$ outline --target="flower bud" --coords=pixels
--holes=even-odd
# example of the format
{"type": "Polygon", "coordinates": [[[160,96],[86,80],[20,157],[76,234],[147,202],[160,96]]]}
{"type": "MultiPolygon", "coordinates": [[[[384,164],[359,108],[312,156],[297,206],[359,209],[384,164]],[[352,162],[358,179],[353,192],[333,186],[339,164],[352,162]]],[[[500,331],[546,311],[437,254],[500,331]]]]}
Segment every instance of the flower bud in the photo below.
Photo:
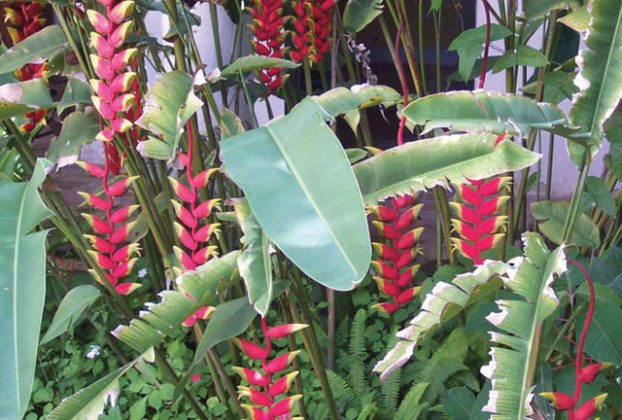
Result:
{"type": "Polygon", "coordinates": [[[298,371],[294,371],[282,377],[273,383],[268,389],[268,395],[274,397],[288,392],[294,379],[298,375],[298,371]]]}
{"type": "Polygon", "coordinates": [[[122,283],[115,286],[114,287],[118,294],[123,295],[128,295],[134,291],[135,290],[141,287],[142,285],[138,283],[122,283]]]}
{"type": "Polygon", "coordinates": [[[544,393],[540,393],[539,395],[549,400],[552,406],[557,410],[564,411],[574,407],[574,405],[572,397],[566,394],[561,393],[557,392],[546,392],[544,393]]]}
{"type": "Polygon", "coordinates": [[[261,360],[267,358],[269,351],[269,347],[264,348],[249,341],[241,339],[235,339],[235,341],[240,347],[243,352],[252,359],[256,359],[261,360]]]}
{"type": "Polygon", "coordinates": [[[269,378],[257,371],[245,368],[239,367],[233,367],[234,370],[245,380],[250,384],[256,386],[267,386],[269,383],[269,378]]]}
{"type": "Polygon", "coordinates": [[[286,398],[274,404],[269,410],[269,414],[277,417],[285,415],[290,413],[294,409],[294,405],[303,395],[298,394],[286,398]]]}
{"type": "Polygon", "coordinates": [[[285,370],[291,362],[301,351],[297,350],[296,351],[290,352],[277,357],[265,365],[264,369],[266,373],[273,374],[285,370]]]}
{"type": "Polygon", "coordinates": [[[308,327],[308,325],[304,324],[298,324],[293,323],[289,324],[283,324],[272,327],[268,329],[265,334],[267,338],[274,339],[280,339],[285,337],[288,335],[308,327]]]}
{"type": "Polygon", "coordinates": [[[122,1],[113,7],[108,16],[113,23],[118,24],[124,19],[130,16],[134,10],[135,2],[130,0],[122,1]]]}

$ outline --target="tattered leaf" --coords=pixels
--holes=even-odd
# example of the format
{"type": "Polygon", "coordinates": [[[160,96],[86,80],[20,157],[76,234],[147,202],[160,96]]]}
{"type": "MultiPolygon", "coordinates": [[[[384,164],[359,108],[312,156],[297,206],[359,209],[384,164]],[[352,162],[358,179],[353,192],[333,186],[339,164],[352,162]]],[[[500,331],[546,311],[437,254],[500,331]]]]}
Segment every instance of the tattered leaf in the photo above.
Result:
{"type": "Polygon", "coordinates": [[[354,35],[364,28],[383,12],[383,0],[348,0],[344,11],[343,20],[343,26],[345,31],[351,35],[354,35]]]}
{"type": "Polygon", "coordinates": [[[0,55],[0,74],[11,72],[18,69],[29,63],[35,63],[40,64],[60,50],[66,47],[67,41],[61,28],[57,25],[50,25],[27,37],[19,43],[0,55]]]}
{"type": "MultiPolygon", "coordinates": [[[[549,239],[557,244],[561,244],[565,221],[568,215],[569,205],[567,202],[561,202],[542,201],[532,204],[531,209],[532,213],[536,219],[543,220],[538,225],[541,232],[549,239]]],[[[600,244],[600,239],[598,229],[592,220],[586,214],[582,214],[576,219],[570,242],[578,246],[586,246],[592,248],[597,248],[600,244]]]]}

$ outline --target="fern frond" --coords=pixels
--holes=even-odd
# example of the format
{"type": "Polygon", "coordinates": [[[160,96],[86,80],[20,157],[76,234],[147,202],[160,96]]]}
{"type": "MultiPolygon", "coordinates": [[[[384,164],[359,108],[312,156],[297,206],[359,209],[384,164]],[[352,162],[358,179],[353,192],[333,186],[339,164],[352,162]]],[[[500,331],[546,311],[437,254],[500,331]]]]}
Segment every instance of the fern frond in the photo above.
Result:
{"type": "Polygon", "coordinates": [[[350,332],[349,353],[354,356],[358,356],[364,361],[367,357],[365,335],[367,313],[365,309],[359,309],[356,314],[353,320],[350,332]]]}
{"type": "Polygon", "coordinates": [[[349,384],[346,381],[346,380],[333,371],[327,369],[326,372],[329,384],[331,391],[336,399],[343,401],[347,404],[348,403],[352,403],[356,408],[361,409],[361,403],[360,399],[349,384]]]}
{"type": "Polygon", "coordinates": [[[403,399],[395,415],[394,420],[417,420],[420,414],[430,406],[427,402],[421,402],[421,398],[429,385],[429,383],[421,382],[413,385],[403,399]]]}
{"type": "Polygon", "coordinates": [[[386,381],[382,383],[381,389],[383,397],[383,407],[389,412],[395,412],[397,408],[399,393],[401,382],[401,372],[402,371],[398,370],[386,381]]]}

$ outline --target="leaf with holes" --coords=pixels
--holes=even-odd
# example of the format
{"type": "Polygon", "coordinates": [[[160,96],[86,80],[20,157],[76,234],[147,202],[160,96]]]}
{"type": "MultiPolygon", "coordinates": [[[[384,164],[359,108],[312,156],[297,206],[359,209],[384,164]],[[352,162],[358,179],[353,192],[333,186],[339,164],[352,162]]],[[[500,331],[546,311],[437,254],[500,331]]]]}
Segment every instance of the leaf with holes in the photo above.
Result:
{"type": "Polygon", "coordinates": [[[67,46],[67,40],[60,26],[56,25],[51,25],[27,37],[19,43],[0,55],[0,74],[11,72],[20,68],[29,63],[42,63],[54,54],[67,46]]]}

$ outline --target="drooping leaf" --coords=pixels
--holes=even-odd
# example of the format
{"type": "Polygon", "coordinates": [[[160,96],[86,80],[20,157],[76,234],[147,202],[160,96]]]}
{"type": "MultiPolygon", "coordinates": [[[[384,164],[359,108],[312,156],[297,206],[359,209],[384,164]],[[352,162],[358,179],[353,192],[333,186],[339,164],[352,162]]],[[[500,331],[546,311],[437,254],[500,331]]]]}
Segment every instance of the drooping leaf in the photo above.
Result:
{"type": "Polygon", "coordinates": [[[586,194],[589,194],[594,200],[597,206],[604,212],[611,217],[615,217],[616,211],[616,207],[615,200],[612,194],[606,186],[604,182],[600,177],[590,176],[586,180],[586,194]]]}
{"type": "Polygon", "coordinates": [[[19,43],[0,55],[0,74],[11,72],[20,68],[29,63],[42,63],[47,59],[60,50],[66,47],[67,41],[63,32],[58,25],[53,25],[42,28],[43,29],[27,37],[19,43]]]}
{"type": "Polygon", "coordinates": [[[311,97],[333,118],[341,114],[345,114],[352,111],[382,104],[388,106],[395,104],[395,102],[401,100],[402,96],[397,91],[390,87],[381,85],[355,85],[349,89],[342,87],[332,89],[320,95],[311,97]]]}
{"type": "Polygon", "coordinates": [[[329,117],[313,98],[306,98],[287,115],[272,121],[265,126],[221,141],[221,155],[230,176],[244,191],[254,215],[263,230],[276,246],[304,272],[316,281],[336,290],[350,290],[366,274],[371,257],[367,224],[360,192],[346,155],[334,134],[323,120],[329,117]]]}
{"type": "Polygon", "coordinates": [[[523,96],[478,90],[474,91],[457,91],[431,95],[416,100],[404,109],[404,114],[409,120],[418,125],[424,126],[425,132],[429,132],[435,128],[447,128],[453,131],[483,131],[495,133],[500,135],[505,133],[527,137],[531,128],[548,129],[567,123],[565,115],[560,109],[553,105],[545,103],[539,103],[523,96]]]}
{"type": "Polygon", "coordinates": [[[249,302],[261,316],[265,316],[272,300],[272,266],[270,256],[270,242],[252,214],[247,202],[244,200],[239,203],[234,204],[235,211],[238,222],[244,234],[240,240],[244,245],[242,252],[238,259],[238,268],[246,286],[247,293],[249,302]]]}
{"type": "Polygon", "coordinates": [[[422,411],[429,407],[429,403],[420,401],[423,395],[430,383],[423,383],[419,382],[413,384],[408,392],[404,397],[395,415],[395,420],[417,420],[422,411]]]}
{"type": "MultiPolygon", "coordinates": [[[[616,0],[601,0],[592,4],[590,24],[584,40],[586,48],[580,50],[577,60],[580,69],[574,83],[580,88],[580,92],[575,98],[574,104],[569,114],[572,124],[582,128],[584,132],[590,133],[588,141],[592,157],[599,151],[602,142],[604,133],[604,123],[613,113],[622,94],[622,3],[616,0]]],[[[568,147],[574,163],[578,166],[582,165],[585,158],[585,150],[580,146],[569,142],[568,147]]]]}
{"type": "Polygon", "coordinates": [[[240,119],[235,113],[228,109],[224,108],[220,111],[221,119],[220,127],[221,131],[221,140],[244,132],[244,128],[240,119]]]}
{"type": "Polygon", "coordinates": [[[579,5],[578,0],[525,0],[523,4],[524,17],[531,20],[542,18],[550,11],[557,9],[562,9],[570,7],[575,7],[579,5]]]}
{"type": "Polygon", "coordinates": [[[107,404],[115,405],[120,391],[119,386],[118,379],[141,360],[152,361],[153,357],[152,351],[149,351],[133,361],[113,371],[97,381],[73,395],[63,400],[47,417],[48,420],[97,420],[107,404]]]}
{"type": "MultiPolygon", "coordinates": [[[[588,332],[584,348],[584,352],[590,357],[599,362],[607,362],[617,366],[622,364],[622,332],[616,322],[611,321],[622,319],[622,310],[619,305],[613,304],[598,305],[597,311],[595,309],[593,320],[588,332]]],[[[583,329],[585,316],[579,316],[577,320],[576,336],[578,340],[583,329]]]]}
{"type": "Polygon", "coordinates": [[[249,55],[237,59],[232,63],[226,66],[221,72],[221,76],[225,77],[227,76],[236,75],[240,72],[244,73],[267,68],[279,67],[286,69],[291,69],[299,67],[300,64],[289,60],[277,58],[254,55],[249,55]]]}
{"type": "Polygon", "coordinates": [[[78,319],[85,309],[91,305],[100,295],[99,291],[96,287],[89,285],[80,285],[70,290],[65,296],[61,302],[55,314],[51,324],[39,344],[42,345],[50,341],[72,328],[76,323],[78,319]]]}
{"type": "Polygon", "coordinates": [[[455,183],[465,183],[467,178],[476,179],[489,177],[508,171],[518,170],[531,165],[539,159],[540,155],[529,151],[510,141],[505,140],[494,146],[497,136],[486,134],[462,134],[444,136],[412,142],[385,151],[371,158],[354,165],[354,170],[366,204],[372,205],[390,196],[407,193],[413,190],[420,191],[439,185],[447,185],[448,181],[455,183]]]}
{"type": "Polygon", "coordinates": [[[58,102],[54,102],[50,94],[48,87],[42,79],[34,79],[23,82],[5,84],[0,86],[0,120],[9,118],[19,116],[37,109],[47,109],[53,107],[64,107],[81,103],[87,104],[91,102],[90,96],[92,93],[90,87],[83,82],[73,78],[69,78],[68,83],[70,83],[76,92],[69,97],[64,97],[58,102]]]}
{"type": "Polygon", "coordinates": [[[193,271],[188,271],[184,273],[175,280],[180,291],[169,290],[160,292],[161,301],[156,304],[149,304],[146,311],[144,311],[128,325],[120,325],[111,333],[116,337],[137,351],[142,353],[156,345],[185,320],[217,295],[218,284],[222,280],[229,280],[235,268],[239,251],[233,251],[221,257],[213,258],[193,271]],[[190,294],[193,299],[186,296],[184,292],[190,294]]]}
{"type": "Polygon", "coordinates": [[[615,247],[610,247],[602,257],[596,258],[593,259],[589,271],[594,281],[602,284],[615,293],[620,297],[622,297],[622,249],[615,247]]]}
{"type": "Polygon", "coordinates": [[[487,260],[484,264],[479,266],[472,272],[457,275],[451,284],[441,281],[436,284],[430,293],[426,295],[420,311],[410,322],[409,326],[398,332],[397,336],[401,339],[380,362],[375,365],[374,371],[381,373],[381,380],[385,380],[391,373],[406,363],[412,355],[417,343],[439,327],[441,323],[446,321],[460,313],[463,309],[477,300],[476,291],[506,271],[506,264],[498,261],[487,260]]]}
{"type": "Polygon", "coordinates": [[[4,397],[0,401],[0,418],[21,419],[26,411],[30,397],[33,382],[41,321],[45,298],[45,272],[46,264],[45,239],[48,231],[42,230],[32,233],[33,229],[51,213],[44,205],[37,190],[46,177],[46,168],[50,166],[48,161],[38,160],[30,182],[16,183],[0,181],[0,279],[0,336],[2,340],[0,347],[0,391],[4,397]]]}
{"type": "Polygon", "coordinates": [[[468,419],[471,409],[471,408],[475,401],[475,397],[472,391],[465,386],[450,388],[444,392],[442,400],[443,410],[448,417],[454,420],[463,419],[468,419]]]}
{"type": "Polygon", "coordinates": [[[550,253],[543,239],[537,234],[528,232],[522,236],[525,244],[524,257],[518,257],[508,262],[508,272],[504,282],[510,290],[525,299],[503,299],[495,301],[501,312],[493,312],[485,319],[504,332],[491,332],[491,341],[495,344],[490,353],[492,358],[488,365],[481,367],[481,373],[492,381],[492,385],[487,404],[482,410],[502,418],[525,419],[532,413],[531,403],[533,384],[529,382],[528,372],[532,358],[537,357],[539,349],[537,335],[538,326],[544,322],[555,310],[559,302],[551,285],[554,280],[554,275],[559,275],[567,270],[563,246],[550,253]]]}
{"type": "MultiPolygon", "coordinates": [[[[461,32],[451,43],[448,48],[449,51],[457,51],[459,58],[458,71],[464,82],[470,79],[476,60],[484,51],[484,44],[486,40],[486,26],[480,26],[476,28],[471,28],[461,32]]],[[[495,41],[503,39],[511,35],[511,31],[507,27],[496,24],[490,24],[490,40],[495,41]]]]}
{"type": "Polygon", "coordinates": [[[516,52],[510,51],[503,54],[495,63],[492,70],[493,74],[499,72],[507,68],[517,66],[521,66],[540,67],[545,65],[549,62],[546,56],[538,50],[527,45],[520,45],[516,50],[516,52]]]}
{"type": "Polygon", "coordinates": [[[100,129],[99,120],[96,113],[91,113],[87,114],[77,111],[68,116],[64,121],[59,136],[53,139],[45,156],[54,163],[58,164],[58,168],[74,163],[78,158],[81,148],[86,144],[94,140],[100,129]]]}
{"type": "Polygon", "coordinates": [[[184,72],[177,70],[166,74],[158,81],[154,85],[145,96],[145,103],[142,116],[135,124],[149,131],[155,136],[149,136],[148,140],[140,143],[140,151],[144,156],[158,159],[171,160],[174,156],[186,122],[200,107],[202,103],[200,99],[193,94],[193,80],[191,76],[184,72]]]}
{"type": "Polygon", "coordinates": [[[348,0],[344,11],[343,20],[344,30],[351,35],[354,35],[364,28],[383,12],[383,0],[348,0]]]}
{"type": "MultiPolygon", "coordinates": [[[[569,210],[569,204],[566,202],[561,202],[542,201],[532,204],[531,209],[532,213],[536,219],[545,221],[540,222],[538,226],[541,232],[549,239],[557,244],[561,244],[564,226],[569,210]]],[[[600,244],[600,239],[598,229],[592,220],[586,214],[582,214],[576,219],[570,243],[580,246],[586,246],[592,248],[597,248],[600,244]]]]}
{"type": "Polygon", "coordinates": [[[577,9],[558,19],[558,21],[564,24],[574,30],[583,33],[588,29],[591,15],[587,8],[587,3],[585,5],[577,9]]]}

